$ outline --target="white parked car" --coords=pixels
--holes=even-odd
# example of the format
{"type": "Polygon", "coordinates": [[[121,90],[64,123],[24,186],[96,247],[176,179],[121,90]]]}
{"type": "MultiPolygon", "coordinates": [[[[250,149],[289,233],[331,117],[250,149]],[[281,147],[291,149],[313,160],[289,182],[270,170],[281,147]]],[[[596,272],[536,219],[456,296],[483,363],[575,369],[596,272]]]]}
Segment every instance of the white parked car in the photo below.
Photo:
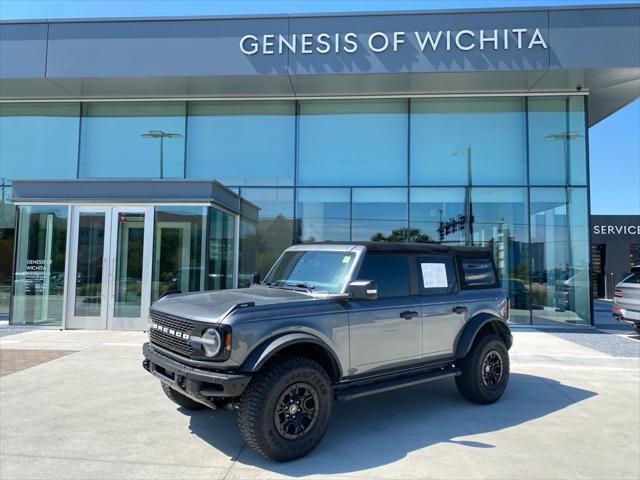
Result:
{"type": "Polygon", "coordinates": [[[629,323],[635,328],[636,332],[640,333],[640,265],[631,268],[631,274],[626,277],[619,283],[615,286],[614,301],[612,309],[612,316],[617,320],[629,323]]]}

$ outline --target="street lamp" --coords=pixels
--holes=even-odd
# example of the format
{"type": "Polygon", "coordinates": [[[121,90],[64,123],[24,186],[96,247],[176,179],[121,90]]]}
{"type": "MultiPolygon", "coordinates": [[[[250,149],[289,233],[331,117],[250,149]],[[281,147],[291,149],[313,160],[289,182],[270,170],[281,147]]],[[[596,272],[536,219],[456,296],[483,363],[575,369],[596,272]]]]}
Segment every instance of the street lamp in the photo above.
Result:
{"type": "Polygon", "coordinates": [[[159,130],[151,130],[146,133],[140,135],[144,138],[160,138],[160,178],[163,178],[163,146],[165,138],[182,138],[182,135],[178,133],[166,132],[159,130]]]}

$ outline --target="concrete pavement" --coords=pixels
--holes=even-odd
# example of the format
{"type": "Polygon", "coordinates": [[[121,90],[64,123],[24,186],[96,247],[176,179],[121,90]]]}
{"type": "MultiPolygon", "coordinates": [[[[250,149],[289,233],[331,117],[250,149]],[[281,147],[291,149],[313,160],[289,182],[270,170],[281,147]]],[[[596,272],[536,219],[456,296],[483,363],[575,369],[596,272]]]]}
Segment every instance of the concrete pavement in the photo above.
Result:
{"type": "MultiPolygon", "coordinates": [[[[142,370],[140,347],[146,336],[139,332],[104,332],[36,330],[0,337],[0,349],[76,351],[0,378],[0,479],[124,479],[197,478],[218,479],[317,478],[332,477],[368,479],[478,478],[513,479],[619,478],[636,479],[640,477],[640,361],[637,356],[615,356],[550,333],[518,328],[515,333],[510,384],[502,400],[492,406],[476,406],[459,397],[453,381],[443,381],[336,405],[328,434],[316,451],[304,458],[284,465],[266,461],[243,444],[232,412],[187,412],[178,408],[163,396],[157,381],[142,370]]],[[[634,338],[616,337],[621,342],[638,342],[634,338]]]]}

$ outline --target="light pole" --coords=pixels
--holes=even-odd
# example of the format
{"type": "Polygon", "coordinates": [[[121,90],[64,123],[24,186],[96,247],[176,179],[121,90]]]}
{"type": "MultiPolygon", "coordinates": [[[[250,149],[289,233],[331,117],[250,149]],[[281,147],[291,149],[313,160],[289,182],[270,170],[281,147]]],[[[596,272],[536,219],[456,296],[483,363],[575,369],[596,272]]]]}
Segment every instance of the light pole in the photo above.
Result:
{"type": "Polygon", "coordinates": [[[144,138],[160,138],[160,178],[163,178],[163,146],[165,138],[182,138],[182,135],[178,133],[166,132],[159,130],[151,130],[146,133],[140,135],[144,138]]]}
{"type": "Polygon", "coordinates": [[[465,245],[473,245],[473,236],[472,213],[471,198],[470,191],[472,183],[472,172],[471,168],[472,150],[472,146],[469,145],[465,148],[460,148],[453,153],[452,156],[464,156],[466,160],[467,178],[467,184],[465,188],[465,221],[466,225],[465,234],[465,245]]]}

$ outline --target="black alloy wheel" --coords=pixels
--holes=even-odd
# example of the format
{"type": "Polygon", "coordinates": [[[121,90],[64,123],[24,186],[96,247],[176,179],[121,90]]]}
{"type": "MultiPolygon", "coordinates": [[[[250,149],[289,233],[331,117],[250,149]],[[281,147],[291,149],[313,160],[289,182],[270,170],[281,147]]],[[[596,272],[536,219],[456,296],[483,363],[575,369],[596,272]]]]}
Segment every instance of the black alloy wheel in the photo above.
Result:
{"type": "Polygon", "coordinates": [[[503,362],[502,357],[497,350],[490,350],[485,356],[482,363],[482,380],[485,387],[492,389],[496,388],[499,384],[502,378],[503,368],[503,362]]]}
{"type": "Polygon", "coordinates": [[[319,404],[319,399],[317,391],[308,383],[300,382],[289,386],[280,396],[276,403],[276,407],[274,413],[274,423],[279,434],[289,440],[295,440],[303,436],[315,423],[318,416],[319,404]]]}

